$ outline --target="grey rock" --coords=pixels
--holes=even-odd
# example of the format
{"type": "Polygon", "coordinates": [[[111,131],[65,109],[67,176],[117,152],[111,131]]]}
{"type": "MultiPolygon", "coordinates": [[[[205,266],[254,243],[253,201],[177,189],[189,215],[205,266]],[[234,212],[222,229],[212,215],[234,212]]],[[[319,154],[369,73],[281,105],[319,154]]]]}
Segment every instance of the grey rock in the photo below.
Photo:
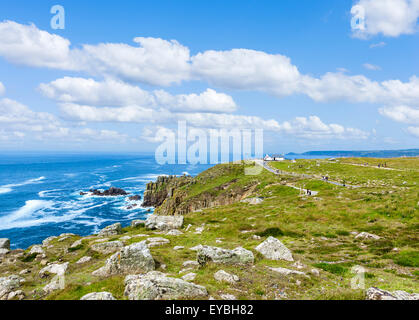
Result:
{"type": "Polygon", "coordinates": [[[238,276],[233,274],[227,273],[227,272],[223,270],[218,270],[214,275],[214,279],[220,282],[226,282],[232,284],[234,284],[240,280],[238,276]]]}
{"type": "Polygon", "coordinates": [[[80,300],[116,300],[111,293],[107,292],[92,292],[94,293],[90,293],[82,297],[80,300]]]}
{"type": "Polygon", "coordinates": [[[199,267],[199,263],[196,261],[186,261],[183,263],[183,267],[186,268],[195,268],[199,267]]]}
{"type": "Polygon", "coordinates": [[[203,287],[180,279],[168,277],[160,272],[155,271],[142,275],[130,275],[125,278],[125,295],[131,300],[166,300],[189,299],[195,299],[204,298],[208,296],[207,290],[203,287]]]}
{"type": "Polygon", "coordinates": [[[6,238],[1,238],[0,241],[0,249],[5,249],[10,250],[10,240],[6,238]]]}
{"type": "Polygon", "coordinates": [[[269,267],[269,269],[275,272],[285,276],[294,275],[300,275],[305,276],[307,275],[303,272],[289,269],[280,267],[276,268],[273,268],[269,267]]]}
{"type": "Polygon", "coordinates": [[[404,291],[399,290],[397,291],[392,292],[380,289],[375,287],[372,287],[367,290],[366,295],[366,299],[369,300],[419,300],[419,294],[417,293],[410,294],[404,291]]]}
{"type": "Polygon", "coordinates": [[[183,280],[187,281],[191,281],[195,280],[196,276],[196,273],[189,273],[183,276],[182,277],[183,280]]]}
{"type": "Polygon", "coordinates": [[[154,215],[154,214],[149,216],[145,222],[145,224],[146,228],[154,230],[155,229],[162,230],[166,231],[174,229],[180,229],[182,226],[184,221],[184,217],[182,216],[162,216],[154,215]]]}
{"type": "Polygon", "coordinates": [[[254,256],[252,252],[241,247],[231,250],[215,247],[207,246],[203,246],[199,251],[198,249],[197,260],[200,265],[204,265],[208,262],[220,263],[229,264],[248,264],[254,262],[254,256]]]}
{"type": "Polygon", "coordinates": [[[182,233],[181,231],[174,229],[171,230],[166,233],[166,235],[171,236],[176,236],[183,235],[183,231],[182,233]]]}
{"type": "Polygon", "coordinates": [[[50,246],[49,245],[52,240],[53,242],[53,240],[59,238],[56,236],[53,236],[49,237],[42,241],[43,248],[44,247],[50,246]]]}
{"type": "Polygon", "coordinates": [[[24,281],[24,279],[20,277],[15,275],[11,275],[11,276],[0,278],[0,300],[8,300],[9,298],[10,293],[11,293],[20,287],[20,286],[24,281]]]}
{"type": "Polygon", "coordinates": [[[43,254],[45,253],[41,246],[39,245],[34,245],[29,252],[29,255],[35,254],[39,255],[37,254],[43,254]]]}
{"type": "Polygon", "coordinates": [[[82,245],[82,239],[78,239],[80,240],[76,240],[70,247],[70,248],[74,248],[78,247],[82,245]]]}
{"type": "Polygon", "coordinates": [[[148,247],[155,247],[164,245],[170,243],[170,240],[164,238],[158,237],[154,237],[152,238],[148,238],[147,241],[148,247]]]}
{"type": "Polygon", "coordinates": [[[359,239],[374,240],[379,240],[380,238],[380,237],[374,234],[373,234],[366,232],[362,232],[355,236],[355,239],[359,239]]]}
{"type": "Polygon", "coordinates": [[[269,238],[256,247],[256,251],[260,252],[265,258],[272,260],[277,260],[294,261],[291,251],[279,240],[273,237],[269,237],[269,238]]]}
{"type": "Polygon", "coordinates": [[[140,242],[132,244],[132,245],[124,247],[121,251],[114,254],[106,261],[105,266],[93,272],[93,275],[98,276],[106,277],[115,274],[123,274],[132,273],[147,272],[155,269],[155,263],[153,258],[151,254],[145,241],[140,242]]]}
{"type": "Polygon", "coordinates": [[[118,251],[125,246],[124,245],[121,241],[112,241],[110,242],[106,242],[93,244],[91,248],[93,250],[99,252],[103,254],[109,254],[114,253],[118,251]]]}
{"type": "Polygon", "coordinates": [[[98,236],[112,236],[117,235],[122,233],[122,227],[120,223],[115,223],[115,224],[108,226],[101,230],[98,234],[98,236]]]}
{"type": "Polygon", "coordinates": [[[39,275],[42,278],[44,278],[48,276],[49,274],[64,275],[66,271],[68,268],[69,263],[67,261],[66,263],[60,264],[54,263],[56,264],[51,264],[47,266],[40,270],[39,275]]]}
{"type": "Polygon", "coordinates": [[[133,220],[131,223],[131,227],[136,227],[145,223],[145,221],[143,220],[133,220]]]}
{"type": "Polygon", "coordinates": [[[85,256],[81,258],[75,263],[78,264],[83,264],[88,262],[93,259],[89,256],[85,256]]]}

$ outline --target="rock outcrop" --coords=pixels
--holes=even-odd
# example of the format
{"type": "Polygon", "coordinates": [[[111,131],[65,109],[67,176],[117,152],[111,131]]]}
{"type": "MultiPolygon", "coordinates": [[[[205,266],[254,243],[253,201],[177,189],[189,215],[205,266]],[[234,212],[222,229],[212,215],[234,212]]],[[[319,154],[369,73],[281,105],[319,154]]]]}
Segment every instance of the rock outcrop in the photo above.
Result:
{"type": "Polygon", "coordinates": [[[42,247],[43,246],[38,245],[34,245],[29,252],[29,255],[33,255],[34,254],[38,255],[39,254],[43,254],[45,253],[42,247]]]}
{"type": "Polygon", "coordinates": [[[90,293],[82,297],[80,300],[116,300],[111,293],[107,292],[92,292],[94,293],[90,293]]]}
{"type": "Polygon", "coordinates": [[[166,199],[172,197],[174,189],[181,187],[187,184],[192,182],[192,178],[188,176],[177,177],[175,176],[161,176],[157,178],[156,182],[151,182],[147,185],[146,190],[144,193],[143,207],[157,207],[161,206],[166,199]]]}
{"type": "Polygon", "coordinates": [[[367,290],[366,295],[366,299],[369,300],[419,300],[419,294],[416,293],[410,294],[404,291],[396,291],[392,292],[380,289],[375,287],[372,287],[367,290]]]}
{"type": "Polygon", "coordinates": [[[10,250],[10,240],[6,238],[1,238],[0,241],[0,249],[5,249],[10,250]]]}
{"type": "Polygon", "coordinates": [[[24,281],[24,279],[18,276],[14,275],[6,277],[0,278],[0,300],[11,300],[17,296],[20,292],[16,293],[16,291],[24,281]]]}
{"type": "Polygon", "coordinates": [[[239,281],[239,277],[236,275],[228,273],[227,272],[223,270],[218,270],[214,275],[214,279],[220,282],[226,282],[232,284],[234,284],[239,281]]]}
{"type": "Polygon", "coordinates": [[[168,277],[160,272],[155,271],[142,275],[130,275],[125,278],[125,295],[131,300],[164,300],[187,299],[198,299],[207,297],[208,293],[204,287],[180,279],[168,277]]]}
{"type": "Polygon", "coordinates": [[[124,245],[121,241],[110,241],[112,242],[107,242],[97,243],[91,246],[91,249],[97,252],[104,254],[109,254],[114,253],[118,251],[125,246],[124,245]]]}
{"type": "Polygon", "coordinates": [[[146,228],[154,230],[155,229],[166,231],[176,229],[178,229],[182,227],[184,221],[184,217],[182,216],[164,216],[154,215],[154,214],[149,216],[145,222],[145,224],[146,228]]]}
{"type": "Polygon", "coordinates": [[[104,277],[116,274],[122,274],[135,273],[146,272],[151,271],[155,269],[155,263],[153,258],[148,248],[146,241],[142,241],[125,247],[119,252],[113,255],[106,261],[105,266],[93,272],[93,275],[98,276],[104,277]]]}
{"type": "Polygon", "coordinates": [[[100,231],[98,234],[98,236],[102,237],[111,236],[117,235],[122,233],[122,227],[120,223],[115,223],[115,224],[108,226],[101,230],[100,231]]]}
{"type": "Polygon", "coordinates": [[[250,264],[254,262],[254,256],[252,252],[241,247],[235,248],[234,250],[230,250],[216,247],[206,246],[202,246],[198,251],[197,255],[197,259],[198,263],[202,266],[209,262],[217,263],[230,264],[250,264]]]}
{"type": "Polygon", "coordinates": [[[372,240],[379,240],[380,238],[379,236],[366,232],[362,232],[355,236],[355,239],[359,239],[372,240]]]}
{"type": "Polygon", "coordinates": [[[10,240],[6,238],[1,238],[0,241],[0,255],[3,255],[9,253],[10,249],[10,240]]]}
{"type": "Polygon", "coordinates": [[[64,275],[68,268],[69,262],[62,264],[51,264],[44,268],[39,272],[39,277],[44,278],[50,275],[55,275],[51,281],[51,282],[46,285],[43,289],[43,290],[45,294],[49,294],[53,292],[53,291],[60,290],[64,289],[65,285],[65,282],[64,275]]]}
{"type": "Polygon", "coordinates": [[[95,189],[90,190],[91,194],[94,196],[123,196],[128,195],[128,193],[122,189],[113,187],[112,187],[107,190],[102,191],[95,189]]]}
{"type": "Polygon", "coordinates": [[[259,252],[266,258],[272,260],[277,260],[294,261],[291,251],[279,240],[273,237],[269,237],[269,238],[256,247],[255,250],[259,252]]]}
{"type": "Polygon", "coordinates": [[[275,272],[285,276],[294,275],[300,275],[305,276],[307,275],[303,272],[289,269],[280,267],[276,268],[269,267],[269,269],[275,272]]]}
{"type": "Polygon", "coordinates": [[[153,238],[149,238],[146,240],[149,248],[154,247],[162,246],[170,243],[170,240],[164,238],[158,237],[151,237],[153,238]]]}

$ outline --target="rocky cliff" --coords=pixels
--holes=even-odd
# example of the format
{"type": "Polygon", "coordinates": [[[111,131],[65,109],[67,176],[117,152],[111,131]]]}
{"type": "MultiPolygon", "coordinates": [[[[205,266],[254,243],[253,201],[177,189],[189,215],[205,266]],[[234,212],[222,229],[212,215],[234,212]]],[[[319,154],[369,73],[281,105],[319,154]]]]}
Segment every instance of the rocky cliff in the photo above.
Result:
{"type": "Polygon", "coordinates": [[[155,207],[155,214],[162,215],[184,215],[196,211],[207,208],[232,204],[242,200],[251,194],[257,185],[257,181],[249,181],[249,183],[243,185],[236,178],[237,165],[233,166],[215,167],[194,178],[186,176],[178,177],[172,176],[168,176],[159,177],[156,182],[149,183],[145,192],[143,206],[151,206],[155,207]],[[222,168],[223,172],[217,172],[222,168]],[[203,189],[202,186],[209,186],[203,189]],[[223,177],[222,181],[218,177],[223,177]]]}

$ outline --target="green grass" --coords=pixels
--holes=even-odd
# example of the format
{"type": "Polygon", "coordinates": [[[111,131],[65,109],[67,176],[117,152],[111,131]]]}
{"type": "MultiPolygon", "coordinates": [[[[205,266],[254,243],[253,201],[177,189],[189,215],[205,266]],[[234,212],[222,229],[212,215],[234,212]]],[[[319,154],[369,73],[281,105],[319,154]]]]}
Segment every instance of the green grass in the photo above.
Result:
{"type": "MultiPolygon", "coordinates": [[[[245,165],[220,165],[203,172],[195,179],[196,183],[184,185],[175,191],[174,195],[179,197],[181,209],[213,200],[222,201],[233,195],[238,195],[236,201],[186,214],[184,226],[192,225],[189,231],[179,236],[169,236],[146,229],[144,225],[124,228],[124,234],[111,238],[118,241],[123,235],[135,236],[142,233],[147,236],[124,241],[125,245],[144,240],[148,237],[162,236],[170,240],[170,244],[150,249],[158,270],[180,279],[183,261],[196,260],[196,252],[188,249],[199,244],[232,249],[241,246],[253,252],[256,258],[254,266],[234,266],[209,264],[193,272],[197,273],[195,283],[206,287],[210,296],[219,299],[221,294],[233,294],[239,299],[276,299],[278,291],[286,293],[288,299],[365,299],[365,292],[351,289],[351,266],[358,265],[366,268],[365,278],[366,286],[377,286],[386,290],[419,291],[418,277],[419,223],[418,207],[419,191],[419,159],[386,159],[388,165],[398,170],[385,170],[355,166],[357,159],[342,159],[337,163],[330,163],[324,160],[299,160],[295,163],[288,161],[272,164],[285,171],[313,175],[311,179],[289,174],[275,175],[265,170],[258,176],[244,176],[245,165]],[[269,236],[277,238],[292,251],[294,259],[306,266],[301,271],[310,274],[310,278],[296,276],[282,277],[267,267],[282,267],[296,270],[292,262],[267,260],[254,249],[269,236]],[[214,278],[214,273],[221,269],[239,276],[241,281],[232,285],[217,282],[214,278]],[[339,187],[321,181],[321,175],[328,175],[332,181],[343,181],[361,186],[355,189],[339,187]],[[315,197],[300,196],[299,191],[286,185],[304,186],[320,193],[315,197]],[[380,240],[355,240],[355,234],[364,231],[381,236],[380,240]],[[239,201],[243,198],[261,197],[265,200],[256,206],[239,201]],[[312,276],[309,271],[314,267],[320,270],[320,277],[312,276]],[[194,234],[195,228],[203,225],[205,229],[202,234],[194,234]],[[185,246],[183,250],[174,251],[173,246],[185,246]]],[[[71,262],[66,277],[66,288],[47,297],[41,294],[31,295],[33,291],[40,292],[50,279],[40,279],[38,274],[43,265],[27,253],[12,264],[0,263],[0,276],[17,274],[24,269],[29,269],[31,273],[24,275],[26,282],[21,286],[28,299],[79,299],[88,292],[109,291],[118,299],[125,299],[123,280],[125,275],[103,279],[92,276],[91,272],[102,266],[110,255],[103,255],[89,249],[97,237],[83,240],[83,246],[68,250],[76,238],[61,242],[54,240],[51,247],[45,249],[48,262],[71,262]],[[90,262],[80,265],[74,263],[83,256],[93,257],[90,262]]],[[[373,159],[364,160],[373,163],[373,159]]]]}
{"type": "Polygon", "coordinates": [[[314,265],[314,266],[328,272],[338,275],[343,276],[347,274],[349,270],[348,268],[338,264],[319,263],[315,264],[314,265]]]}
{"type": "Polygon", "coordinates": [[[409,267],[415,267],[415,268],[419,267],[419,251],[412,251],[408,250],[410,251],[404,251],[399,253],[397,257],[393,260],[399,265],[409,267]]]}

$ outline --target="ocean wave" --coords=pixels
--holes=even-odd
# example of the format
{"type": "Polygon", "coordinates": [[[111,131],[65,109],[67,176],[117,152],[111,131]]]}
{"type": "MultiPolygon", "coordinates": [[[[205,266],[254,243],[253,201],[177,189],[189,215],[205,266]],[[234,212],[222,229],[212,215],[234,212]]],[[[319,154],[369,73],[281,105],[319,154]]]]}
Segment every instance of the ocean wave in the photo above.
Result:
{"type": "Polygon", "coordinates": [[[3,194],[8,193],[13,191],[13,188],[27,185],[41,183],[42,180],[46,180],[44,176],[41,177],[33,179],[30,179],[20,183],[11,184],[0,186],[0,194],[3,194]]]}
{"type": "Polygon", "coordinates": [[[39,197],[44,198],[56,197],[58,195],[49,195],[49,193],[57,192],[58,191],[62,191],[62,189],[53,189],[55,190],[50,190],[40,191],[38,194],[39,197]]]}
{"type": "Polygon", "coordinates": [[[20,228],[34,225],[38,225],[44,213],[44,210],[49,209],[55,204],[51,201],[39,200],[27,200],[24,206],[10,214],[0,218],[0,230],[3,230],[15,228],[20,228]]]}

